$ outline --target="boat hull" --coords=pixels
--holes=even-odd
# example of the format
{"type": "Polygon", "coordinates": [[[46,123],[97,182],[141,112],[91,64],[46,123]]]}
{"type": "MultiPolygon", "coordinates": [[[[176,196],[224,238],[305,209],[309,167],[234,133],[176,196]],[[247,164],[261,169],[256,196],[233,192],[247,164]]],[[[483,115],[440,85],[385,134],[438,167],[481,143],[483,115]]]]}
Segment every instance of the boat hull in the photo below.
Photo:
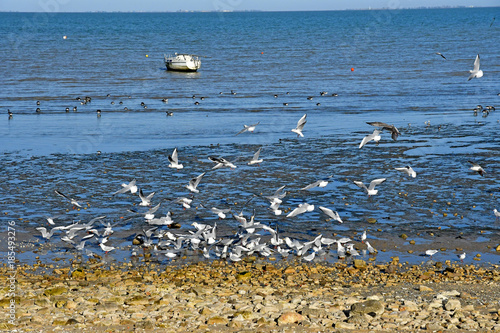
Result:
{"type": "Polygon", "coordinates": [[[167,70],[176,71],[181,71],[194,72],[198,70],[201,66],[201,62],[198,57],[190,55],[180,54],[182,55],[177,55],[173,57],[171,56],[169,57],[165,56],[165,63],[167,70]]]}

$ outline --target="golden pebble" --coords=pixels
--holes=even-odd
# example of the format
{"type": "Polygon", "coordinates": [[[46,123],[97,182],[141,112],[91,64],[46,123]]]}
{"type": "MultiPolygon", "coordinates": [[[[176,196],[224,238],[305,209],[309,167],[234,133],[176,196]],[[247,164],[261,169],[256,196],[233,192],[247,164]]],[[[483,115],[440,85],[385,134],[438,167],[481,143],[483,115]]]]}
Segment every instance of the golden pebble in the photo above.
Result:
{"type": "Polygon", "coordinates": [[[476,257],[474,258],[473,259],[473,260],[480,261],[481,259],[476,257]]]}
{"type": "Polygon", "coordinates": [[[482,230],[480,232],[481,234],[485,232],[486,231],[482,230]]]}
{"type": "Polygon", "coordinates": [[[438,201],[434,199],[433,202],[436,203],[438,201]]]}
{"type": "Polygon", "coordinates": [[[410,254],[411,254],[415,251],[411,250],[406,251],[410,254]]]}
{"type": "Polygon", "coordinates": [[[446,252],[446,248],[440,248],[440,251],[444,252],[445,250],[446,252]]]}
{"type": "Polygon", "coordinates": [[[475,208],[477,206],[473,205],[472,208],[475,208]]]}
{"type": "Polygon", "coordinates": [[[476,257],[481,257],[481,254],[478,253],[477,255],[476,253],[476,257]]]}
{"type": "Polygon", "coordinates": [[[454,215],[455,217],[459,214],[455,212],[453,215],[454,215]]]}
{"type": "Polygon", "coordinates": [[[441,226],[440,226],[436,229],[441,230],[441,226]]]}

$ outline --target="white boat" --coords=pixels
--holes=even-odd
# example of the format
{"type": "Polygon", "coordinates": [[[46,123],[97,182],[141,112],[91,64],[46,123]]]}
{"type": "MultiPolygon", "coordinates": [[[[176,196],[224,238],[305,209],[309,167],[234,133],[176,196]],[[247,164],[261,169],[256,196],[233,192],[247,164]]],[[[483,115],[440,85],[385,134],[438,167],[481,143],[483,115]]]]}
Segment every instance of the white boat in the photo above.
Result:
{"type": "Polygon", "coordinates": [[[168,70],[179,71],[197,71],[201,66],[201,61],[198,56],[190,54],[180,54],[176,53],[173,55],[164,55],[165,64],[168,70]]]}

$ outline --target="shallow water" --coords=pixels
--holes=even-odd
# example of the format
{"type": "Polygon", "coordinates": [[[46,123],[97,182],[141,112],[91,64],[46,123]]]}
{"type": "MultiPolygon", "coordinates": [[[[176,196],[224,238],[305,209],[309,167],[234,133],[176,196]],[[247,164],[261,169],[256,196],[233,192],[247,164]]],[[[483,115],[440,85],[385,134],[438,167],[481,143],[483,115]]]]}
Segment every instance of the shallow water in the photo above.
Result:
{"type": "MultiPolygon", "coordinates": [[[[154,203],[188,194],[184,187],[192,177],[206,171],[190,211],[166,200],[158,213],[174,212],[174,221],[181,223],[180,234],[192,229],[191,222],[217,223],[219,235],[232,235],[239,229],[235,219],[216,220],[209,207],[230,207],[249,216],[255,208],[257,221],[278,228],[281,233],[306,241],[320,234],[353,237],[367,228],[371,244],[388,251],[379,253],[377,261],[398,254],[411,262],[421,262],[420,250],[440,244],[438,237],[447,238],[447,249],[440,259],[454,258],[455,236],[468,240],[472,253],[481,253],[484,261],[499,262],[494,248],[500,241],[500,225],[491,211],[498,207],[498,174],[500,117],[498,111],[474,116],[472,110],[477,104],[496,105],[498,101],[499,48],[497,23],[489,28],[489,17],[498,14],[498,8],[479,9],[330,12],[313,13],[143,14],[51,14],[40,24],[20,26],[34,14],[0,13],[1,55],[0,73],[4,79],[0,108],[13,110],[14,118],[0,120],[0,169],[2,221],[16,220],[20,239],[46,250],[49,256],[71,249],[56,238],[45,246],[34,228],[45,223],[44,215],[64,215],[58,221],[65,223],[106,215],[106,221],[117,224],[110,243],[123,249],[110,255],[120,258],[129,256],[131,237],[147,226],[142,219],[127,211],[140,201],[133,195],[110,196],[125,182],[135,179],[146,194],[155,191],[154,203]],[[254,194],[270,195],[283,184],[289,192],[281,207],[292,209],[304,202],[338,210],[344,224],[328,222],[318,210],[291,218],[275,217],[268,208],[268,202],[258,196],[242,207],[254,194]],[[163,69],[162,54],[177,51],[206,55],[199,73],[172,73],[163,69]],[[385,131],[378,146],[371,142],[358,150],[362,138],[374,130],[366,121],[381,121],[396,125],[402,133],[396,142],[385,131]],[[236,161],[236,170],[212,170],[207,156],[220,156],[236,161]],[[376,178],[388,178],[369,199],[352,181],[368,183],[376,178]],[[399,251],[401,233],[423,244],[413,255],[399,251]],[[468,72],[478,51],[486,76],[467,82],[468,72]],[[170,170],[167,157],[176,146],[185,169],[178,171],[170,170]],[[301,187],[332,174],[332,181],[326,188],[301,191],[301,187]],[[305,112],[308,116],[303,138],[298,138],[290,131],[305,112]],[[79,211],[54,193],[56,189],[86,204],[79,211]],[[393,169],[411,164],[418,174],[415,180],[393,169]],[[469,160],[478,162],[487,170],[484,178],[470,170],[469,160]],[[260,146],[263,163],[259,166],[245,165],[260,146]],[[244,124],[259,123],[255,132],[236,135],[244,124]],[[92,102],[82,106],[76,97],[92,96],[92,102]],[[174,27],[184,34],[173,36],[167,31],[174,27]],[[439,51],[447,56],[447,61],[433,53],[439,51]],[[96,109],[102,109],[102,117],[96,117],[96,109]],[[39,99],[41,112],[35,112],[39,99]]],[[[32,263],[32,245],[26,245],[29,251],[19,256],[32,263]]],[[[89,248],[100,251],[91,241],[89,248]]]]}

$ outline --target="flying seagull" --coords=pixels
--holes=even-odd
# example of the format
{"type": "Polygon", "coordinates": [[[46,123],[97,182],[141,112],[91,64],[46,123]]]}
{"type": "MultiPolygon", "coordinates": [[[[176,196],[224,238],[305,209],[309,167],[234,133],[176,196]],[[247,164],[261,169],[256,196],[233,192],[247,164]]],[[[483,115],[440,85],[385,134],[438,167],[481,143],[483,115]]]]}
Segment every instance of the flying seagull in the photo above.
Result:
{"type": "Polygon", "coordinates": [[[306,120],[307,114],[304,114],[300,119],[297,124],[296,128],[292,129],[291,131],[297,134],[299,138],[300,137],[304,137],[302,131],[307,121],[306,120]]]}
{"type": "Polygon", "coordinates": [[[377,127],[381,127],[390,131],[391,132],[391,136],[393,140],[397,140],[397,139],[400,134],[399,130],[393,125],[391,125],[381,122],[367,122],[367,124],[377,127]]]}
{"type": "Polygon", "coordinates": [[[181,169],[183,168],[183,165],[178,163],[178,157],[177,148],[175,148],[171,156],[168,156],[168,160],[170,161],[170,165],[169,166],[170,168],[181,169]]]}
{"type": "Polygon", "coordinates": [[[359,146],[360,149],[367,143],[372,140],[376,142],[377,143],[379,142],[381,138],[379,130],[374,130],[373,133],[368,135],[364,137],[359,146]]]}
{"type": "Polygon", "coordinates": [[[372,181],[371,182],[368,188],[365,186],[363,182],[359,181],[354,181],[355,184],[359,187],[364,189],[369,196],[378,194],[378,190],[375,190],[375,186],[380,184],[384,182],[386,179],[387,178],[382,178],[380,179],[376,179],[372,181]]]}
{"type": "Polygon", "coordinates": [[[138,188],[136,185],[136,180],[134,179],[128,184],[124,184],[126,183],[121,184],[122,187],[123,188],[113,193],[113,195],[124,193],[130,190],[131,193],[133,194],[137,192],[138,188]]]}
{"type": "Polygon", "coordinates": [[[252,160],[248,162],[248,166],[249,165],[257,164],[258,165],[263,162],[263,159],[259,159],[259,156],[262,148],[261,146],[253,156],[252,160]]]}
{"type": "Polygon", "coordinates": [[[256,123],[251,125],[242,125],[245,127],[240,131],[235,135],[238,135],[247,131],[249,132],[253,132],[255,130],[256,126],[260,124],[260,121],[256,123]]]}
{"type": "Polygon", "coordinates": [[[467,161],[472,164],[472,167],[469,169],[475,171],[482,176],[486,173],[482,167],[478,164],[474,162],[470,161],[467,161]]]}
{"type": "Polygon", "coordinates": [[[238,167],[231,162],[222,157],[217,157],[209,156],[208,159],[213,162],[216,163],[212,170],[214,169],[218,169],[224,167],[229,167],[233,169],[237,168],[238,167]]]}
{"type": "Polygon", "coordinates": [[[302,188],[300,189],[303,190],[308,190],[317,187],[324,187],[328,185],[329,181],[330,178],[334,176],[329,176],[325,178],[317,181],[302,188]]]}
{"type": "Polygon", "coordinates": [[[447,58],[442,54],[440,52],[436,52],[436,55],[438,55],[445,59],[447,58]]]}
{"type": "Polygon", "coordinates": [[[75,206],[82,208],[80,207],[82,207],[76,200],[65,195],[64,194],[57,190],[55,190],[55,193],[63,197],[69,201],[75,206]]]}
{"type": "Polygon", "coordinates": [[[321,206],[317,207],[324,213],[332,219],[338,221],[339,223],[343,223],[343,222],[339,215],[337,211],[334,211],[328,208],[321,206]]]}
{"type": "Polygon", "coordinates": [[[198,185],[201,180],[201,179],[205,174],[205,172],[196,177],[191,179],[188,185],[186,185],[186,188],[195,193],[199,193],[199,191],[197,188],[198,185]]]}
{"type": "Polygon", "coordinates": [[[483,76],[483,71],[479,69],[480,67],[480,58],[478,53],[475,60],[473,70],[470,70],[470,74],[471,73],[468,79],[468,81],[472,79],[473,78],[479,78],[483,76]]]}
{"type": "Polygon", "coordinates": [[[415,178],[417,174],[416,173],[411,166],[407,165],[409,166],[399,168],[395,168],[395,170],[401,171],[406,173],[409,176],[415,178]]]}

